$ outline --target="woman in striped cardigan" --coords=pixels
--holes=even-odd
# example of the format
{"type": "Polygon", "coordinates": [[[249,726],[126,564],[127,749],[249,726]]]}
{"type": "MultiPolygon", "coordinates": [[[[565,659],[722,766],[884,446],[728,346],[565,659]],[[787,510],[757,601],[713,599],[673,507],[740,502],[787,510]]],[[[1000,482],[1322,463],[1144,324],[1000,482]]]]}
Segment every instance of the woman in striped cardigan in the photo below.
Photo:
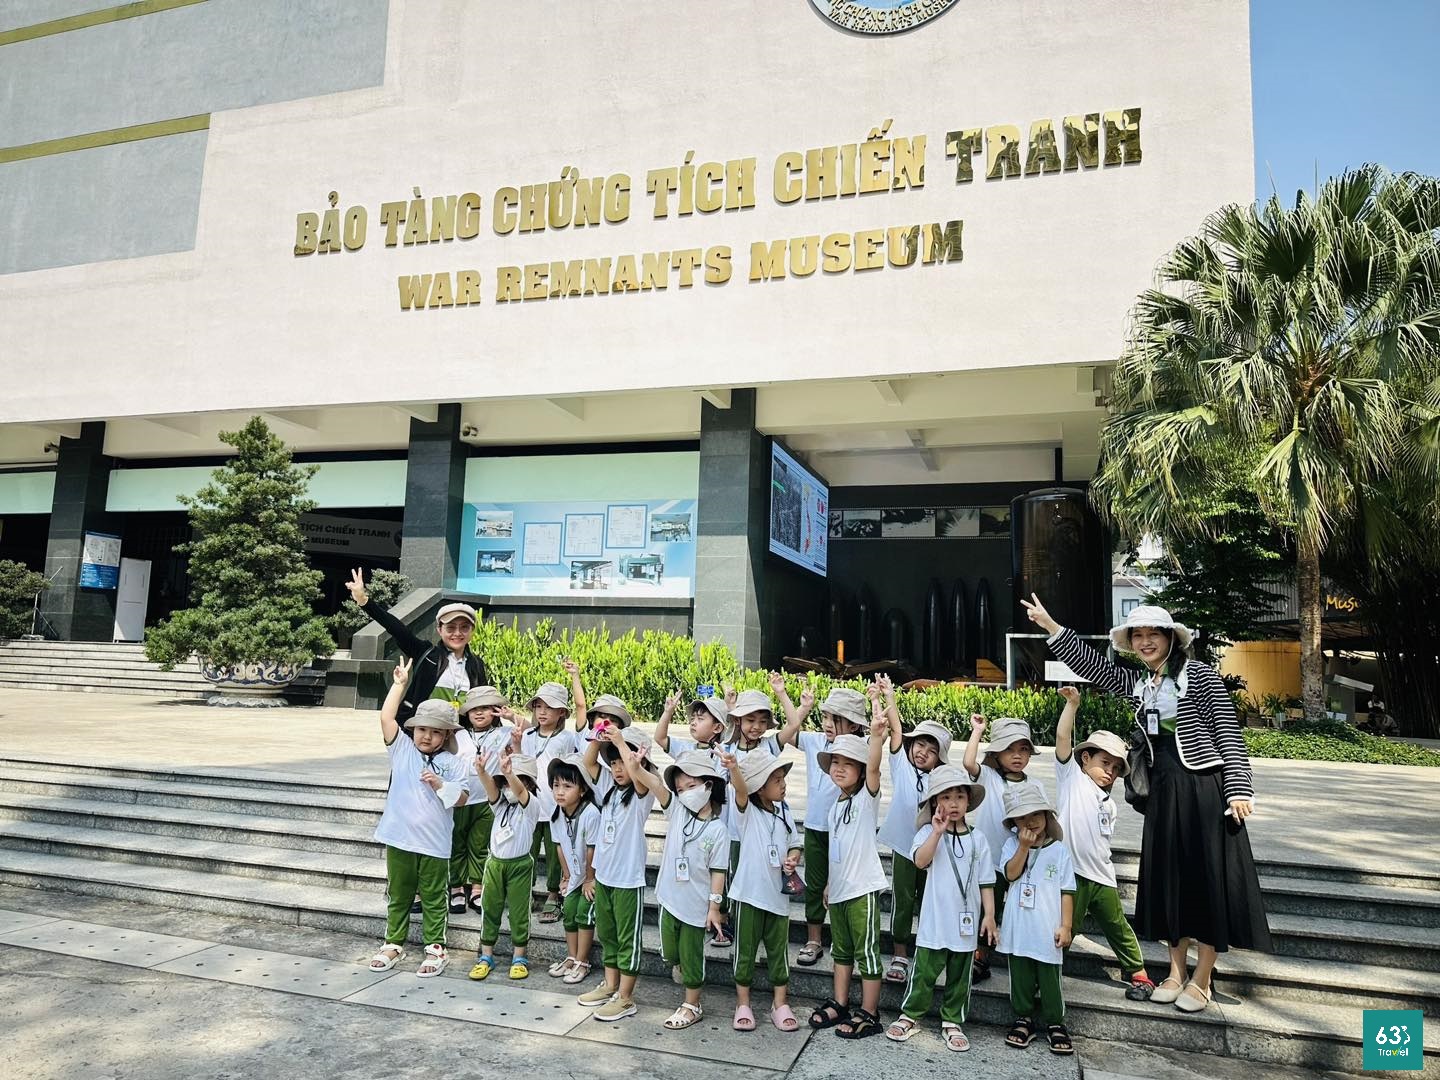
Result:
{"type": "Polygon", "coordinates": [[[1144,667],[1123,667],[1105,658],[1052,618],[1034,595],[1025,606],[1030,620],[1051,634],[1049,642],[1053,654],[1094,687],[1133,700],[1136,725],[1144,735],[1151,767],[1151,791],[1146,803],[1135,917],[1139,936],[1169,945],[1170,971],[1150,999],[1196,1013],[1208,1006],[1216,955],[1233,947],[1272,951],[1270,936],[1245,822],[1254,809],[1252,773],[1230,695],[1216,671],[1187,655],[1193,634],[1159,607],[1139,606],[1110,634],[1115,650],[1133,655],[1144,667]],[[1197,966],[1186,982],[1188,949],[1193,940],[1197,946],[1197,966]]]}

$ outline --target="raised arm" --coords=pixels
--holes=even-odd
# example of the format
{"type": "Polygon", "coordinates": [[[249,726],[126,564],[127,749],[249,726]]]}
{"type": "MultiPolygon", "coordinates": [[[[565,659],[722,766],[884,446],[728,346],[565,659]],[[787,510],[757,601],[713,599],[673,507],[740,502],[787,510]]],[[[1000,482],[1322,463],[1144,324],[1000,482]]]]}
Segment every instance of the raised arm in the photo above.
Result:
{"type": "Polygon", "coordinates": [[[963,760],[964,768],[972,780],[978,780],[980,775],[979,750],[987,720],[982,714],[974,713],[971,717],[971,733],[966,745],[963,760]]]}
{"type": "Polygon", "coordinates": [[[632,785],[640,796],[651,795],[660,800],[662,806],[669,806],[669,793],[660,777],[646,769],[643,764],[645,755],[637,752],[624,740],[622,729],[612,726],[606,730],[606,736],[617,749],[628,770],[632,785]]]}
{"type": "Polygon", "coordinates": [[[932,816],[932,831],[926,839],[914,852],[913,863],[919,869],[926,869],[933,863],[938,845],[942,834],[949,826],[941,812],[937,811],[932,816]]]}
{"type": "Polygon", "coordinates": [[[601,745],[601,739],[592,739],[587,744],[584,753],[584,765],[591,782],[598,781],[600,775],[599,760],[601,745]]]}
{"type": "Polygon", "coordinates": [[[772,693],[780,704],[784,718],[784,722],[781,726],[781,734],[794,722],[798,712],[788,693],[783,674],[777,671],[769,672],[768,680],[772,693]]]}
{"type": "Polygon", "coordinates": [[[878,798],[881,790],[882,760],[890,738],[888,716],[882,709],[878,694],[872,698],[872,726],[869,742],[869,753],[866,765],[865,782],[866,790],[874,797],[878,798]]]}
{"type": "Polygon", "coordinates": [[[512,764],[513,752],[507,749],[501,756],[501,771],[506,780],[510,790],[514,794],[517,804],[527,808],[531,798],[531,793],[522,780],[514,774],[512,764]]]}
{"type": "Polygon", "coordinates": [[[574,706],[573,716],[576,731],[584,731],[587,724],[587,702],[580,676],[579,666],[573,659],[567,658],[561,662],[564,669],[571,679],[571,689],[574,706]]]}
{"type": "Polygon", "coordinates": [[[1063,686],[1059,690],[1066,702],[1058,722],[1056,734],[1055,759],[1057,763],[1069,762],[1073,747],[1073,732],[1081,695],[1077,688],[1070,686],[1063,686]]]}
{"type": "Polygon", "coordinates": [[[653,736],[655,743],[668,753],[670,748],[668,730],[674,714],[682,700],[681,695],[677,692],[672,692],[666,697],[663,709],[653,736]]]}
{"type": "Polygon", "coordinates": [[[889,752],[893,754],[899,752],[903,746],[903,727],[897,703],[894,685],[888,674],[880,674],[876,680],[885,703],[886,714],[890,727],[890,741],[889,752]]]}
{"type": "Polygon", "coordinates": [[[1048,643],[1053,654],[1079,676],[1101,689],[1120,696],[1129,696],[1133,690],[1134,677],[1079,639],[1075,632],[1063,627],[1050,616],[1037,596],[1032,593],[1031,601],[1021,601],[1031,622],[1051,635],[1048,643]]]}
{"type": "Polygon", "coordinates": [[[382,705],[380,720],[382,737],[386,746],[390,745],[400,732],[397,720],[399,708],[403,701],[410,674],[413,661],[403,657],[392,672],[392,684],[382,705]]]}
{"type": "Polygon", "coordinates": [[[372,602],[364,585],[363,570],[355,567],[346,586],[356,604],[391,635],[401,652],[412,659],[417,659],[431,648],[431,644],[417,637],[406,625],[387,610],[372,602]]]}
{"type": "Polygon", "coordinates": [[[724,752],[718,755],[718,759],[721,765],[728,770],[735,797],[735,804],[739,811],[744,812],[748,806],[749,798],[749,791],[740,768],[739,761],[733,753],[724,752]]]}
{"type": "Polygon", "coordinates": [[[777,740],[780,746],[791,745],[798,746],[798,735],[806,719],[814,709],[815,695],[808,683],[802,691],[798,710],[787,711],[787,722],[777,734],[777,740]]]}
{"type": "Polygon", "coordinates": [[[493,759],[493,752],[479,752],[474,761],[474,767],[487,801],[492,804],[498,802],[500,795],[498,786],[491,772],[490,766],[493,759]]]}

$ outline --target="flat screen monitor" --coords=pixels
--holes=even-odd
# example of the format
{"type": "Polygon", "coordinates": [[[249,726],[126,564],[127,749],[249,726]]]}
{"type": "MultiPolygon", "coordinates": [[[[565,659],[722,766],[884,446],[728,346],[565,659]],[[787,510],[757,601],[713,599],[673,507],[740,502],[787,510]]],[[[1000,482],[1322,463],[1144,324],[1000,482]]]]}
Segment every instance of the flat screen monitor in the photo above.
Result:
{"type": "Polygon", "coordinates": [[[827,571],[828,524],[829,501],[827,484],[790,455],[778,441],[771,441],[771,471],[769,551],[824,578],[827,571]]]}

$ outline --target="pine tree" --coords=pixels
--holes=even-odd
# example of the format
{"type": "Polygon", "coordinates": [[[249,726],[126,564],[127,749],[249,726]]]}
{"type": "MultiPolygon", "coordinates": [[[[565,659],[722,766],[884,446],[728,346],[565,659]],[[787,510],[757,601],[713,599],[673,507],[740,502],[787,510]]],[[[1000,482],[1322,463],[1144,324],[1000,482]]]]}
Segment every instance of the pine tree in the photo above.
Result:
{"type": "Polygon", "coordinates": [[[168,670],[194,653],[218,667],[266,661],[303,665],[335,649],[324,620],[312,608],[323,575],[309,566],[298,518],[316,505],[305,496],[316,466],[296,466],[289,448],[256,416],[240,432],[220,433],[221,440],[235,448],[236,456],[212,473],[212,481],[194,495],[180,498],[188,508],[194,539],[175,550],[189,556],[190,606],[146,632],[146,656],[168,670]]]}

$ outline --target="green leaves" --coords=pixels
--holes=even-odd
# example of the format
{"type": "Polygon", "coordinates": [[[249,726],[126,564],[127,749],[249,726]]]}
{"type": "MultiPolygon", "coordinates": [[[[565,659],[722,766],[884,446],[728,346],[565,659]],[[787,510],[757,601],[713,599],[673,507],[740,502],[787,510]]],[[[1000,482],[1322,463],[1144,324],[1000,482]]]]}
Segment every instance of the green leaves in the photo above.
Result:
{"type": "Polygon", "coordinates": [[[0,639],[15,638],[31,632],[35,597],[47,585],[43,574],[31,571],[22,562],[0,559],[0,639]]]}

